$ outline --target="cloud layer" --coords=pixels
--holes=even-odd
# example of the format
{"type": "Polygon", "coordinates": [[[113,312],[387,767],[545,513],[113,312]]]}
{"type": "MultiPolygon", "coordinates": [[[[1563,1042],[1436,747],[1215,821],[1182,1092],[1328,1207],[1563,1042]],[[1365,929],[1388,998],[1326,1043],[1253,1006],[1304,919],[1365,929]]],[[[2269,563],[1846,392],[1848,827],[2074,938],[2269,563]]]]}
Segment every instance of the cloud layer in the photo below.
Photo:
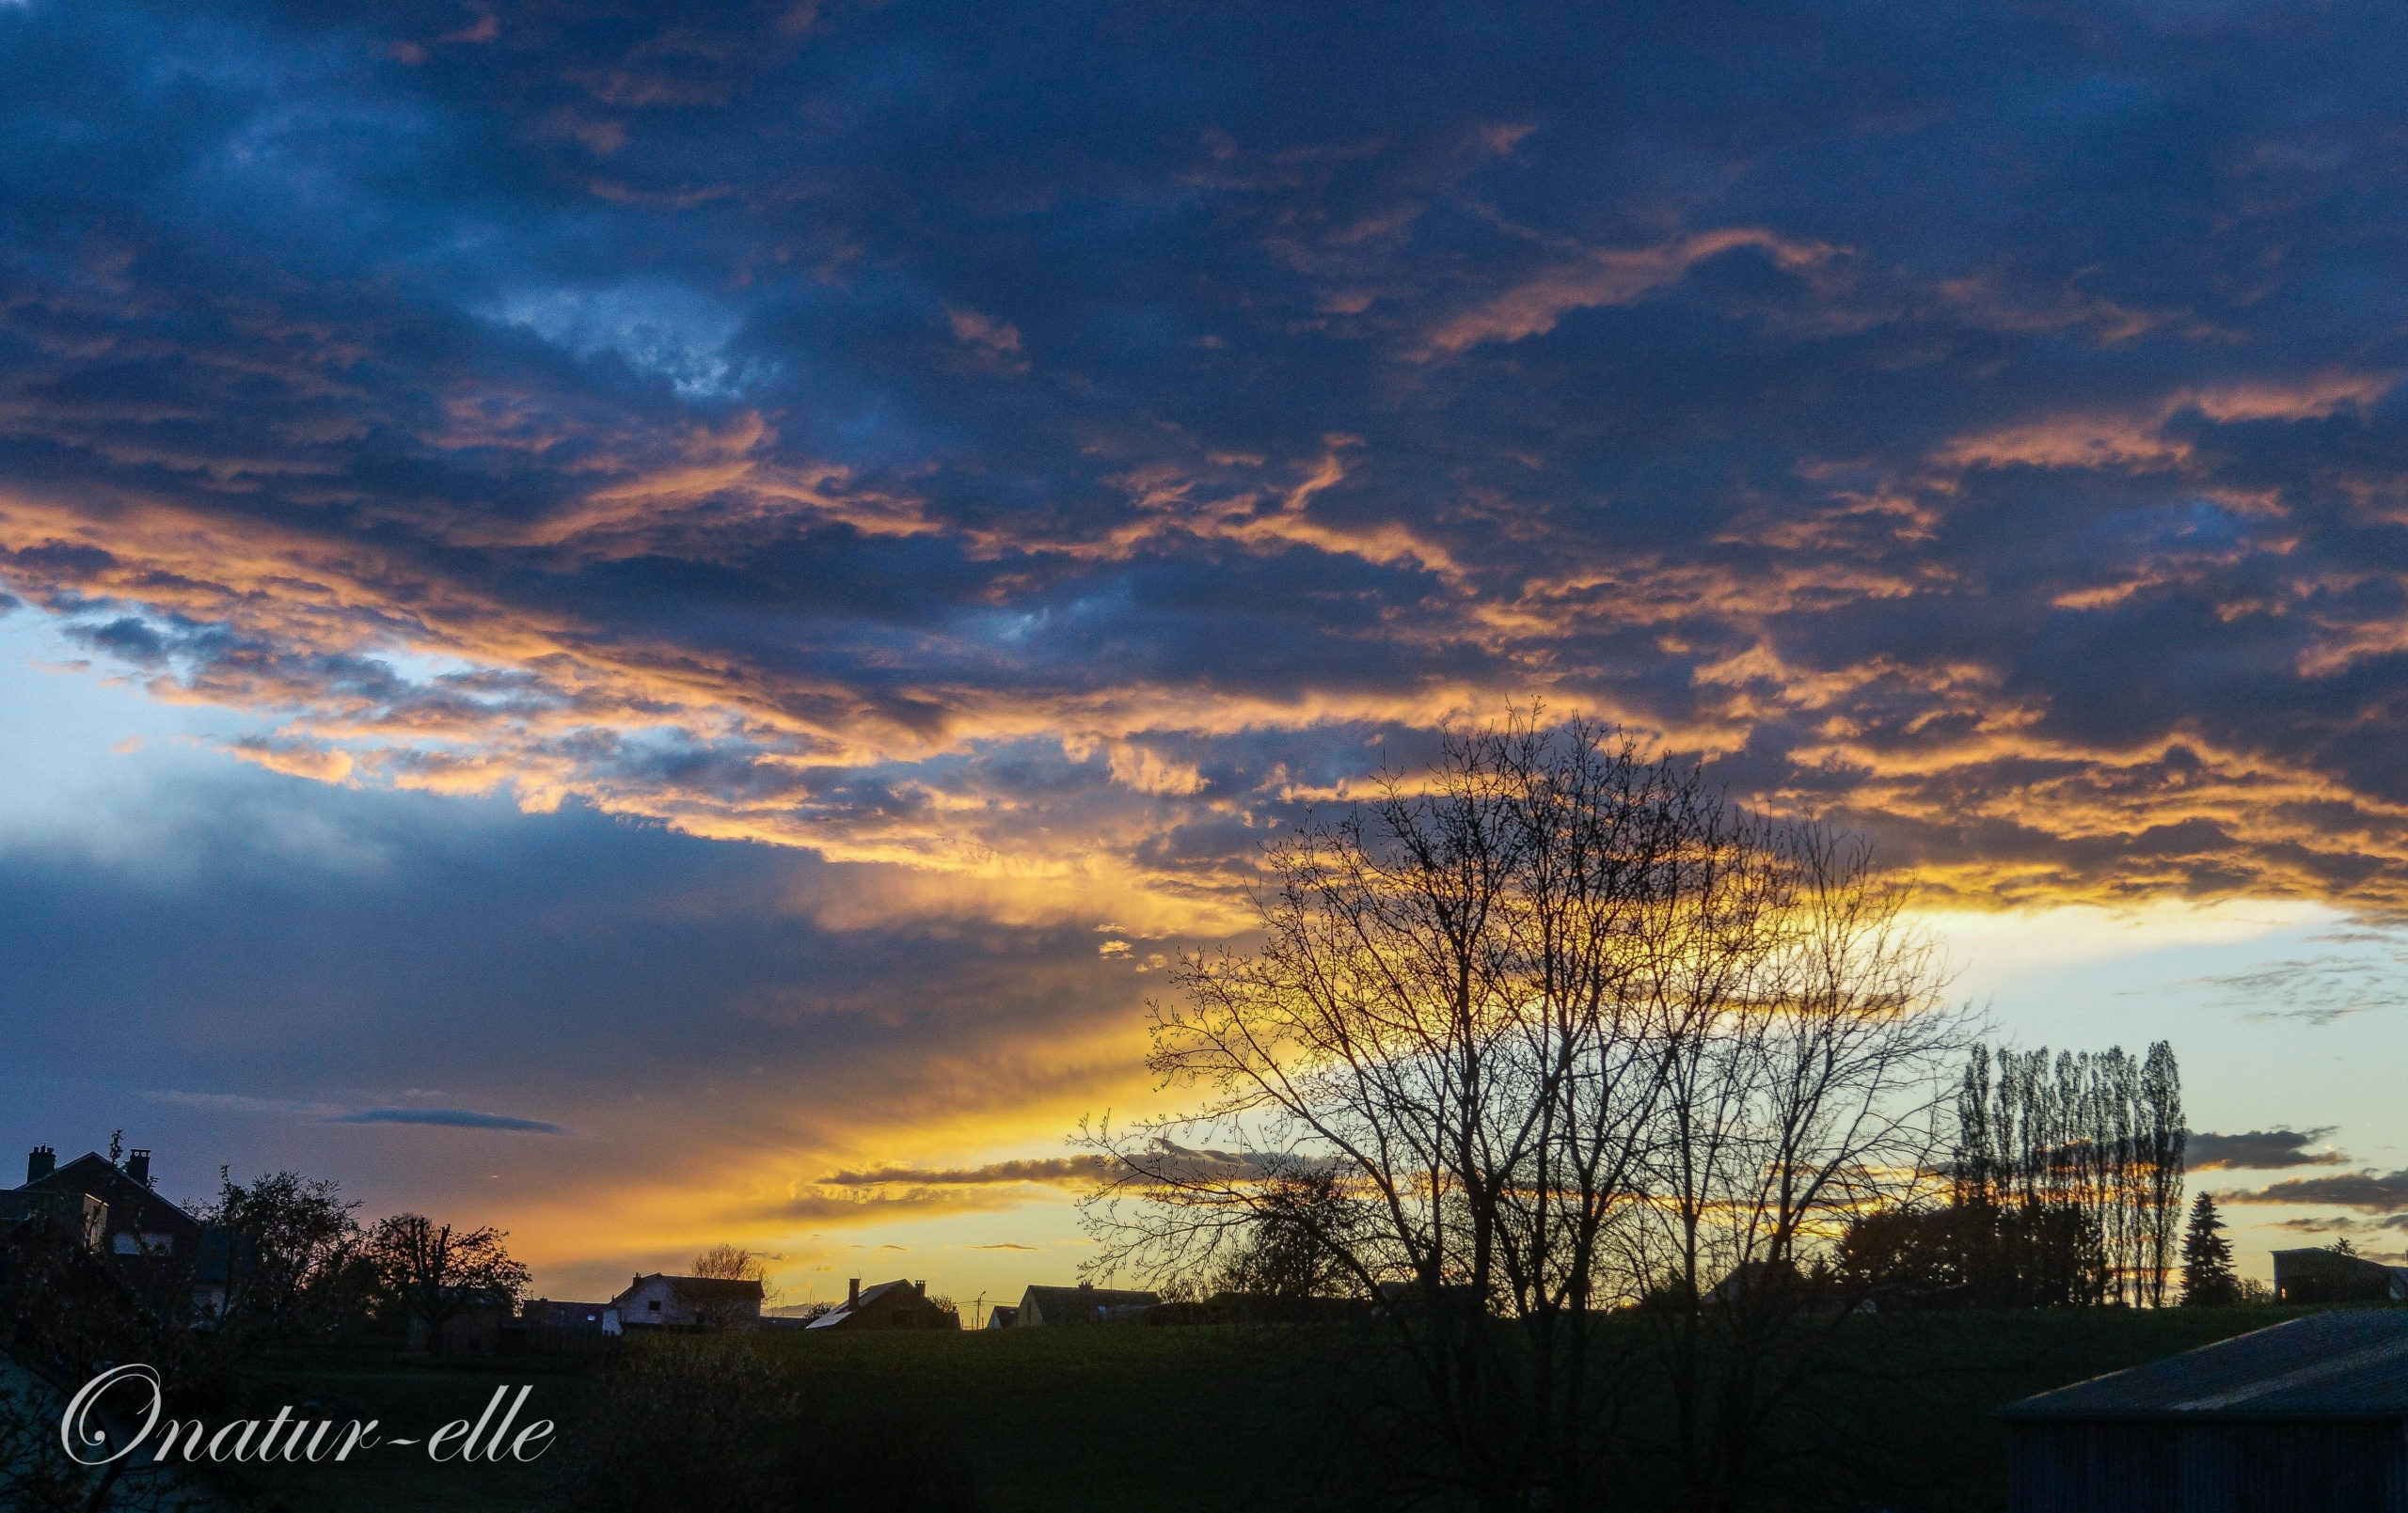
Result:
{"type": "Polygon", "coordinates": [[[2369,1169],[2352,1174],[2286,1179],[2261,1190],[2218,1194],[2225,1201],[2233,1203],[2353,1207],[2368,1213],[2408,1213],[2408,1171],[2395,1172],[2385,1175],[2369,1169]]]}
{"type": "Polygon", "coordinates": [[[1757,799],[1862,824],[1938,889],[1986,901],[2242,891],[2408,903],[2401,671],[2408,663],[2408,458],[2397,299],[2401,168],[2380,147],[2402,41],[2377,7],[2324,10],[1815,12],[1740,6],[1663,25],[1588,10],[1418,10],[1397,24],[1254,8],[698,6],[666,16],[528,6],[73,8],[40,0],[0,14],[8,163],[0,258],[0,579],[167,699],[221,701],[274,719],[234,755],[314,780],[583,801],[689,829],[914,869],[954,906],[1062,918],[1112,895],[1145,926],[1212,925],[1259,827],[1434,727],[1542,696],[1713,755],[1757,799]]]}
{"type": "Polygon", "coordinates": [[[565,1127],[549,1122],[502,1114],[453,1109],[396,1107],[369,1109],[334,1116],[332,1123],[417,1125],[458,1128],[560,1135],[570,1133],[565,1127]]]}

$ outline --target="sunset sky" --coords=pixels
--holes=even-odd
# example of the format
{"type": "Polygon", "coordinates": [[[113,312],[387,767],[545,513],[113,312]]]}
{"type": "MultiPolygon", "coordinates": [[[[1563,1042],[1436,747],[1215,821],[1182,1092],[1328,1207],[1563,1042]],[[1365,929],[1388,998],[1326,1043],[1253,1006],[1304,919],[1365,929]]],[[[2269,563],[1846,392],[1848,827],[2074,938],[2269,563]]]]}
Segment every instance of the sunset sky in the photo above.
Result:
{"type": "Polygon", "coordinates": [[[336,1178],[369,1206],[503,1225],[550,1297],[598,1297],[721,1239],[772,1253],[787,1302],[900,1274],[966,1300],[1070,1279],[1082,1257],[1064,1138],[1082,1114],[1149,1109],[1142,1007],[1178,950],[1245,938],[1245,885],[1265,838],[1513,704],[1602,717],[1712,769],[1751,803],[1864,831],[1920,899],[2000,1039],[2092,1049],[2174,1040],[2200,1132],[2193,1188],[2230,1193],[2242,1259],[2346,1233],[2376,1253],[2408,1236],[2408,34],[2393,7],[2186,0],[1927,6],[1261,6],[1235,3],[375,4],[0,0],[0,1139],[69,1150],[147,1144],[172,1196],[284,1166],[336,1178]]]}

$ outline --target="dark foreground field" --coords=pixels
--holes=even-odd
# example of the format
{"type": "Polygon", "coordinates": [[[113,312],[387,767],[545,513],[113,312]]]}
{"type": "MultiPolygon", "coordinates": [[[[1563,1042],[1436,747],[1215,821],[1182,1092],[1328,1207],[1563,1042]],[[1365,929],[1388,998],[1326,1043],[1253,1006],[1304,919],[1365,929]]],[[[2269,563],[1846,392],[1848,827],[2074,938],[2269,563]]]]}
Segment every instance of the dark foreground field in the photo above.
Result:
{"type": "MultiPolygon", "coordinates": [[[[1361,1453],[1361,1416],[1327,1391],[1336,1377],[1277,1331],[1101,1328],[968,1333],[769,1337],[763,1341],[812,1410],[803,1422],[926,1424],[966,1459],[986,1513],[1255,1513],[1371,1507],[1381,1458],[1361,1453]]],[[[1782,1436],[1761,1508],[1957,1513],[2004,1505],[2003,1435],[1988,1414],[2008,1400],[2296,1316],[2292,1310],[2242,1309],[1893,1316],[1852,1321],[1831,1364],[1782,1436]]],[[[498,1382],[533,1383],[532,1408],[575,1436],[595,1402],[596,1367],[571,1361],[527,1357],[452,1363],[329,1353],[287,1355],[261,1364],[256,1384],[274,1402],[311,1400],[382,1418],[387,1434],[422,1435],[446,1419],[473,1415],[498,1382]]],[[[301,1467],[261,1478],[260,1490],[293,1512],[434,1513],[547,1509],[562,1454],[530,1467],[436,1465],[406,1452],[383,1451],[349,1466],[301,1467]]],[[[1633,1506],[1648,1506],[1645,1473],[1639,1474],[1633,1506]]]]}

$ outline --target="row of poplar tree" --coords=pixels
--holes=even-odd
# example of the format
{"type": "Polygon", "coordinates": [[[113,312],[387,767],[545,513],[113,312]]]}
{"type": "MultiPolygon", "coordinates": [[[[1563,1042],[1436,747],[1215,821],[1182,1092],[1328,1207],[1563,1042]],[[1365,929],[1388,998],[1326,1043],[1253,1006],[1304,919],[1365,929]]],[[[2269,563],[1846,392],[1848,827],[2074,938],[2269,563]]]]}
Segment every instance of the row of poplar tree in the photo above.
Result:
{"type": "Polygon", "coordinates": [[[1838,1267],[1843,1280],[1886,1294],[1898,1303],[2004,1308],[2103,1304],[2162,1306],[2191,1258],[2181,1224],[2187,1134],[2178,1069],[2171,1045],[2159,1041],[2138,1059],[2118,1048],[2094,1052],[1973,1048],[1955,1099],[1956,1137],[1944,1170],[1950,1201],[1940,1207],[1905,1206],[1870,1213],[1853,1223],[1842,1245],[1838,1267]]]}
{"type": "Polygon", "coordinates": [[[2122,1303],[2161,1307],[2177,1265],[2182,1224],[2186,1131],[2178,1068],[2170,1044],[2160,1040],[2138,1060],[2117,1048],[2099,1052],[1973,1050],[1957,1098],[1958,1137],[1951,1168],[1955,1235],[1961,1280],[1978,1303],[2000,1306],[2122,1303]]]}

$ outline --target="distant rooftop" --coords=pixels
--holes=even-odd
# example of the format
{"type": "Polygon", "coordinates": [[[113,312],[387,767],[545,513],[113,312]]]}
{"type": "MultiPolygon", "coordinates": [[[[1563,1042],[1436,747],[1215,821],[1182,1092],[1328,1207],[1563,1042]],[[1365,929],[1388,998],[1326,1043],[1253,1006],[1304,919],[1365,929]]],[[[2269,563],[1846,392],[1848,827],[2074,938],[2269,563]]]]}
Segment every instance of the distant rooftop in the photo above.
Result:
{"type": "Polygon", "coordinates": [[[689,1300],[737,1301],[757,1300],[765,1296],[764,1284],[756,1279],[727,1279],[692,1277],[663,1273],[635,1275],[629,1292],[648,1282],[660,1281],[667,1283],[682,1297],[689,1300]]]}
{"type": "Polygon", "coordinates": [[[2149,1364],[2117,1372],[2021,1400],[2002,1411],[2006,1417],[2027,1420],[2197,1419],[2211,1417],[2408,1418],[2408,1310],[2373,1309],[2316,1315],[2263,1329],[2149,1364]]]}
{"type": "Polygon", "coordinates": [[[1024,1290],[1023,1302],[1033,1297],[1043,1309],[1063,1308],[1092,1309],[1101,1307],[1149,1306],[1161,1302],[1159,1294],[1152,1291],[1103,1288],[1077,1285],[1059,1286],[1031,1285],[1024,1290]]]}

